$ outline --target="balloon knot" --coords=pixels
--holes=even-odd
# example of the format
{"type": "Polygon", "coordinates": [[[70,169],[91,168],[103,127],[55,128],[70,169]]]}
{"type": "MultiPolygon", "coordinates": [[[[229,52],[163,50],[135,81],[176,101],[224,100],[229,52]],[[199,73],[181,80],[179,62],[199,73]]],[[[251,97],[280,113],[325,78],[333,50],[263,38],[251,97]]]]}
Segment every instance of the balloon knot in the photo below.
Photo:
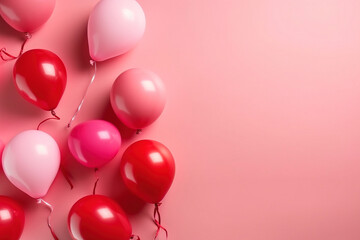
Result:
{"type": "Polygon", "coordinates": [[[129,238],[132,240],[135,239],[133,240],[137,239],[135,240],[141,240],[139,236],[137,235],[133,235],[129,238]]]}
{"type": "Polygon", "coordinates": [[[28,32],[26,32],[25,35],[26,39],[29,39],[33,36],[28,32]]]}

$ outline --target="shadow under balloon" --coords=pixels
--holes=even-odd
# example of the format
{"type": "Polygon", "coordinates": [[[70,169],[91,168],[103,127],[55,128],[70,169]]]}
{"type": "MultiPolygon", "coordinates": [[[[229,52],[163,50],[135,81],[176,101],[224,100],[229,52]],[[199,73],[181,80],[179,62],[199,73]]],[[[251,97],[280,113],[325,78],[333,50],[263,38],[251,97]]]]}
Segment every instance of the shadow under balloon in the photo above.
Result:
{"type": "Polygon", "coordinates": [[[0,109],[2,109],[9,114],[22,117],[29,117],[38,118],[46,113],[41,109],[36,107],[22,98],[15,88],[12,78],[11,73],[9,73],[4,76],[5,83],[1,86],[0,93],[0,109]]]}
{"type": "Polygon", "coordinates": [[[136,215],[142,212],[144,208],[149,205],[147,203],[140,199],[131,192],[128,189],[125,185],[121,177],[119,171],[119,174],[115,174],[115,176],[112,182],[116,183],[116,187],[111,188],[111,191],[106,195],[108,196],[117,202],[128,215],[136,215]]]}
{"type": "Polygon", "coordinates": [[[60,147],[61,157],[61,162],[59,172],[59,176],[65,181],[66,181],[69,186],[69,189],[74,190],[76,187],[76,182],[81,179],[86,178],[89,174],[89,172],[87,168],[78,163],[72,155],[68,147],[67,140],[67,135],[66,138],[64,142],[58,147],[60,147]],[[76,179],[75,177],[76,174],[76,179]]]}
{"type": "Polygon", "coordinates": [[[131,129],[125,126],[117,117],[113,110],[111,105],[110,100],[108,100],[105,105],[104,108],[104,110],[101,116],[101,119],[105,120],[115,125],[119,130],[120,131],[122,140],[124,143],[133,139],[141,134],[137,134],[137,131],[133,129],[131,129]]]}
{"type": "Polygon", "coordinates": [[[14,200],[21,205],[24,209],[28,209],[33,207],[36,202],[36,200],[32,198],[14,186],[8,179],[2,169],[1,168],[0,175],[0,195],[9,197],[14,200]]]}
{"type": "MultiPolygon", "coordinates": [[[[24,39],[24,33],[18,32],[18,31],[14,29],[10,26],[0,17],[0,27],[1,31],[0,32],[0,37],[4,36],[12,38],[17,41],[23,41],[24,39]]],[[[0,46],[0,48],[5,47],[7,46],[0,46]]]]}
{"type": "Polygon", "coordinates": [[[75,41],[73,41],[73,44],[69,45],[73,47],[73,51],[68,51],[73,53],[75,55],[71,58],[76,59],[75,63],[77,63],[79,68],[85,70],[91,67],[90,64],[90,58],[87,37],[87,20],[80,25],[82,26],[78,32],[77,37],[78,35],[78,39],[75,41]]]}

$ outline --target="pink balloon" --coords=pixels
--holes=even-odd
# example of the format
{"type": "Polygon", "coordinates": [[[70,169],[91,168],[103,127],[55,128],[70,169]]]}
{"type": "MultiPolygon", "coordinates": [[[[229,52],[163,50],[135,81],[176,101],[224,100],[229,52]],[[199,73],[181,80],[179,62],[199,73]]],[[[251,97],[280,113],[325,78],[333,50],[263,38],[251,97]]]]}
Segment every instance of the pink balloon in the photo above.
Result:
{"type": "Polygon", "coordinates": [[[60,150],[55,140],[51,136],[44,132],[37,130],[27,130],[15,136],[5,147],[2,157],[2,163],[5,174],[10,181],[18,188],[32,197],[37,199],[46,195],[59,169],[60,163],[60,150]]]}
{"type": "Polygon", "coordinates": [[[135,47],[144,34],[146,22],[144,13],[140,5],[134,0],[101,0],[95,7],[91,13],[88,22],[88,39],[90,56],[95,61],[103,61],[108,59],[125,53],[135,47]]]}
{"type": "Polygon", "coordinates": [[[5,21],[12,27],[17,30],[21,32],[34,32],[44,24],[50,17],[54,9],[55,5],[55,0],[0,0],[0,14],[5,21]]]}
{"type": "Polygon", "coordinates": [[[146,70],[135,68],[126,71],[119,75],[112,87],[110,96],[112,108],[119,119],[128,127],[134,129],[141,129],[151,124],[159,117],[163,110],[166,102],[165,89],[164,85],[159,77],[154,73],[146,70]]]}
{"type": "Polygon", "coordinates": [[[86,122],[85,122],[78,125],[73,128],[68,139],[68,144],[70,151],[76,160],[83,165],[87,167],[94,168],[98,168],[104,165],[114,158],[120,149],[121,143],[121,136],[117,128],[112,124],[106,121],[102,120],[91,120],[86,122]]]}

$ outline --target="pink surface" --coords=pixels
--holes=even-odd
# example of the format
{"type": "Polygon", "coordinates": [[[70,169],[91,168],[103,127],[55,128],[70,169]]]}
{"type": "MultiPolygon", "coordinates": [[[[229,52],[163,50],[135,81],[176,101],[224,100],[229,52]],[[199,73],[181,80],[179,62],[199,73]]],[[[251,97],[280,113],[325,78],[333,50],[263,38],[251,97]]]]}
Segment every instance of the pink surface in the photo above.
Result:
{"type": "MultiPolygon", "coordinates": [[[[171,240],[198,239],[301,240],[305,239],[348,240],[360,240],[358,225],[360,218],[360,147],[359,77],[360,73],[360,2],[353,0],[305,0],[301,1],[273,0],[154,1],[139,0],[147,18],[147,26],[144,37],[136,48],[128,54],[99,64],[97,77],[74,124],[90,119],[105,118],[120,127],[124,142],[117,158],[99,171],[100,179],[97,192],[112,197],[127,210],[134,231],[144,239],[151,239],[155,232],[151,217],[153,206],[143,204],[125,190],[118,173],[120,158],[126,146],[137,140],[148,138],[162,142],[171,150],[175,158],[177,171],[173,185],[164,200],[161,209],[163,223],[169,230],[171,240]],[[154,71],[163,79],[168,95],[167,104],[161,117],[139,135],[125,129],[116,119],[109,102],[109,94],[112,83],[121,72],[132,67],[141,67],[154,71]]],[[[63,153],[63,163],[73,180],[76,187],[71,192],[63,176],[59,173],[45,199],[54,205],[53,226],[60,239],[70,239],[66,224],[67,212],[79,198],[91,193],[95,177],[93,171],[78,164],[69,154],[66,139],[69,132],[65,127],[92,75],[89,59],[86,35],[87,17],[97,0],[81,1],[59,0],[51,18],[32,38],[26,48],[45,48],[58,54],[66,64],[69,76],[67,88],[56,112],[63,120],[48,122],[41,127],[57,140],[63,153]]],[[[0,138],[6,142],[20,131],[35,128],[40,121],[50,115],[26,102],[17,93],[11,79],[13,62],[0,64],[0,138]]],[[[26,210],[26,223],[22,239],[52,239],[46,224],[48,210],[12,186],[1,171],[0,178],[0,193],[18,200],[26,210]]],[[[18,51],[22,38],[1,20],[0,25],[0,44],[12,52],[18,51]]]]}

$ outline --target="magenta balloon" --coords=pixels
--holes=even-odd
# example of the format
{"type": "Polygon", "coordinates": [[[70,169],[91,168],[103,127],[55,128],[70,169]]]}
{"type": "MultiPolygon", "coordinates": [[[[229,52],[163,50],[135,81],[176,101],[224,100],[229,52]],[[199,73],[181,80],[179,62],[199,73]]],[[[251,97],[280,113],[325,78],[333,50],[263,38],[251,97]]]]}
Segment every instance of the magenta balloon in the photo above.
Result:
{"type": "Polygon", "coordinates": [[[89,51],[91,58],[95,61],[103,61],[116,56],[123,54],[136,46],[144,34],[146,22],[144,13],[139,3],[135,0],[101,0],[94,8],[90,15],[88,22],[88,35],[89,51]]]}
{"type": "Polygon", "coordinates": [[[17,30],[21,32],[34,32],[44,24],[50,17],[54,9],[56,1],[54,0],[0,0],[0,14],[5,21],[12,27],[17,30]]]}
{"type": "Polygon", "coordinates": [[[165,88],[163,82],[155,73],[146,70],[135,68],[126,71],[119,75],[112,87],[110,96],[112,108],[119,119],[128,127],[134,129],[141,129],[153,123],[161,114],[164,108],[166,100],[165,88]]]}
{"type": "Polygon", "coordinates": [[[55,140],[48,134],[39,130],[27,130],[16,135],[6,146],[3,152],[2,159],[2,163],[5,174],[11,183],[30,196],[37,199],[46,195],[59,169],[60,163],[60,150],[55,140]]]}
{"type": "Polygon", "coordinates": [[[120,133],[116,127],[112,124],[106,121],[102,120],[92,120],[84,122],[78,125],[73,128],[68,139],[68,144],[70,151],[76,160],[83,165],[87,167],[94,168],[98,168],[104,165],[114,158],[118,152],[120,148],[121,144],[121,137],[120,133]]]}

